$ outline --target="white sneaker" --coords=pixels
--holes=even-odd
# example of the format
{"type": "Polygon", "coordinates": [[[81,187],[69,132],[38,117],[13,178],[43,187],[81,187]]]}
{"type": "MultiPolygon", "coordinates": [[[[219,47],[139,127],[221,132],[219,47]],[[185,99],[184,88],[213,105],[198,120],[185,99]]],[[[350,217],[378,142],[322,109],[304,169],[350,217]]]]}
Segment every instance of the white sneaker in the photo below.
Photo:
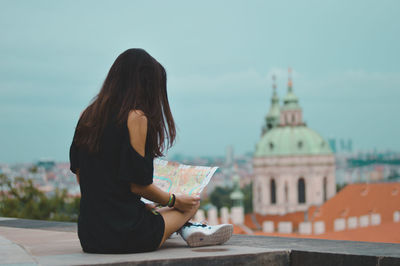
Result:
{"type": "Polygon", "coordinates": [[[212,226],[204,224],[198,223],[193,223],[187,222],[178,232],[187,243],[191,247],[195,247],[213,245],[217,245],[222,244],[229,240],[233,232],[233,224],[223,224],[212,226]]]}

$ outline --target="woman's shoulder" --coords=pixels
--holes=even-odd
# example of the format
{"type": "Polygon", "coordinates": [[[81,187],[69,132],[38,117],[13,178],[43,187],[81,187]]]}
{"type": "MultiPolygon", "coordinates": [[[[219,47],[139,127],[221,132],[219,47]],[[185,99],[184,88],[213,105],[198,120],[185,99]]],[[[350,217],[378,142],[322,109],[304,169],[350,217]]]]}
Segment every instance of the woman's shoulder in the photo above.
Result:
{"type": "Polygon", "coordinates": [[[127,124],[127,125],[130,130],[135,128],[138,129],[140,130],[138,131],[147,131],[147,122],[148,124],[147,118],[142,110],[131,110],[128,115],[127,124]]]}
{"type": "Polygon", "coordinates": [[[133,122],[140,123],[144,121],[147,122],[147,118],[145,114],[142,110],[137,109],[133,109],[132,111],[131,109],[128,115],[128,123],[131,122],[133,122]]]}
{"type": "Polygon", "coordinates": [[[128,118],[127,125],[130,137],[130,141],[133,148],[142,156],[146,155],[145,154],[146,143],[147,133],[147,118],[142,110],[131,110],[129,113],[128,118]]]}

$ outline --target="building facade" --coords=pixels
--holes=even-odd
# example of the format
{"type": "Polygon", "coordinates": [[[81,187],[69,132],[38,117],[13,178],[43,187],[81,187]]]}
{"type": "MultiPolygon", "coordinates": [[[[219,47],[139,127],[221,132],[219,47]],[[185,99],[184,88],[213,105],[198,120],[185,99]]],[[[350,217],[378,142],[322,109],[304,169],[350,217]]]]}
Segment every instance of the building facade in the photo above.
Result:
{"type": "Polygon", "coordinates": [[[328,143],[316,132],[308,127],[303,121],[302,109],[299,104],[298,98],[294,93],[289,69],[289,77],[287,93],[283,100],[283,105],[281,105],[276,91],[275,79],[274,83],[270,109],[266,117],[266,122],[263,128],[261,138],[256,147],[253,160],[254,177],[253,184],[253,212],[263,215],[270,214],[284,214],[297,211],[305,211],[312,205],[321,205],[328,199],[334,196],[336,192],[335,171],[335,157],[328,143]]]}

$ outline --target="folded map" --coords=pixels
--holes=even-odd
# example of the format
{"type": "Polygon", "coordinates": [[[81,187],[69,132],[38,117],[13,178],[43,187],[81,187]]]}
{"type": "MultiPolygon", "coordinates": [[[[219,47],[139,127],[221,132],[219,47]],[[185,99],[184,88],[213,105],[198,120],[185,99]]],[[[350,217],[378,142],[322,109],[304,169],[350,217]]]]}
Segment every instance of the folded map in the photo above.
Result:
{"type": "MultiPolygon", "coordinates": [[[[154,159],[154,166],[153,183],[163,190],[170,193],[181,194],[186,194],[190,195],[195,194],[200,194],[207,185],[211,179],[218,167],[195,166],[182,164],[159,159],[154,159]]],[[[152,201],[142,198],[145,203],[149,203],[152,201]]]]}

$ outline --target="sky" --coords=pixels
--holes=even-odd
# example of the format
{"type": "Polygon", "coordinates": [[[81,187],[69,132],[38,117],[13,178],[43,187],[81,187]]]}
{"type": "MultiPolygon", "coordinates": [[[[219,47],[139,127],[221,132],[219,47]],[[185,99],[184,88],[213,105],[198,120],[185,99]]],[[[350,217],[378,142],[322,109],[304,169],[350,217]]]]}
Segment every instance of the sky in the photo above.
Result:
{"type": "Polygon", "coordinates": [[[232,145],[236,154],[252,153],[259,139],[272,94],[272,75],[276,74],[278,95],[282,99],[287,92],[288,67],[293,68],[293,87],[303,109],[303,116],[308,126],[326,138],[352,139],[355,150],[400,150],[400,125],[398,116],[400,112],[400,28],[400,1],[337,0],[332,1],[97,1],[0,1],[0,163],[33,162],[44,157],[66,163],[73,134],[79,115],[97,93],[110,67],[118,55],[127,49],[137,47],[145,49],[166,68],[168,80],[167,86],[171,108],[178,130],[177,142],[167,155],[181,154],[193,156],[223,156],[227,146],[232,145]]]}

